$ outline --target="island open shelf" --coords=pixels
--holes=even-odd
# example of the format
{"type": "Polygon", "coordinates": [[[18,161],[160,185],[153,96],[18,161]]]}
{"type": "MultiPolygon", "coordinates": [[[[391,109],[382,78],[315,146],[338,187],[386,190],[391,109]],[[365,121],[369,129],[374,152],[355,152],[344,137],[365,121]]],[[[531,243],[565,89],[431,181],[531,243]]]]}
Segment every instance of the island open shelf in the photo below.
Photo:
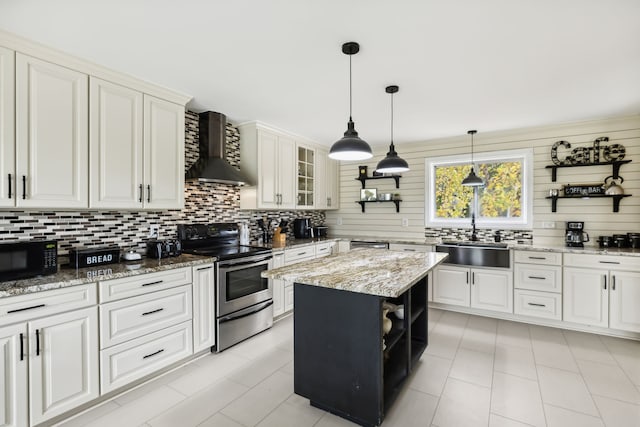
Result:
{"type": "Polygon", "coordinates": [[[309,399],[312,405],[340,416],[363,426],[378,426],[402,389],[404,383],[427,346],[428,315],[427,304],[427,278],[426,276],[398,297],[393,298],[295,283],[294,288],[294,392],[309,399]],[[387,314],[393,323],[391,331],[383,336],[382,322],[383,305],[385,301],[404,305],[404,319],[397,319],[393,313],[387,314]]]}

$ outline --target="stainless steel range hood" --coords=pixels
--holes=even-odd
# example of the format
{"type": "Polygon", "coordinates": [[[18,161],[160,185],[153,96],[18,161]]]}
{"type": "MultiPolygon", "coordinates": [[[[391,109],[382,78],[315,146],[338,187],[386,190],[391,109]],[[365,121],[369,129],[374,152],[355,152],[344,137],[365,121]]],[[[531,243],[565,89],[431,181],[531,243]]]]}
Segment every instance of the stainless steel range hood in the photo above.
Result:
{"type": "Polygon", "coordinates": [[[208,111],[199,114],[199,139],[200,157],[191,167],[186,174],[186,179],[197,179],[202,182],[211,182],[235,185],[241,185],[248,184],[249,180],[238,170],[229,164],[226,160],[225,148],[226,142],[226,116],[220,113],[208,111]]]}

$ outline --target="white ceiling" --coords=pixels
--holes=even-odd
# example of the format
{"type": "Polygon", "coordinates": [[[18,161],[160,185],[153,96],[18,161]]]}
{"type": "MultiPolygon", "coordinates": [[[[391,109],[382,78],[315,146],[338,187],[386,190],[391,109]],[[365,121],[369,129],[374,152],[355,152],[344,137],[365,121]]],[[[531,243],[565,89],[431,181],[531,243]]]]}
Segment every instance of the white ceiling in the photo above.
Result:
{"type": "Polygon", "coordinates": [[[475,128],[482,132],[640,113],[640,0],[134,0],[0,0],[0,28],[195,97],[188,107],[195,111],[212,110],[225,113],[232,122],[259,120],[329,145],[343,135],[348,117],[348,57],[340,52],[343,41],[358,41],[362,51],[353,57],[353,117],[361,137],[373,145],[388,144],[390,129],[390,96],[383,91],[388,84],[399,84],[400,90],[394,97],[396,144],[466,133],[466,129],[475,128]]]}

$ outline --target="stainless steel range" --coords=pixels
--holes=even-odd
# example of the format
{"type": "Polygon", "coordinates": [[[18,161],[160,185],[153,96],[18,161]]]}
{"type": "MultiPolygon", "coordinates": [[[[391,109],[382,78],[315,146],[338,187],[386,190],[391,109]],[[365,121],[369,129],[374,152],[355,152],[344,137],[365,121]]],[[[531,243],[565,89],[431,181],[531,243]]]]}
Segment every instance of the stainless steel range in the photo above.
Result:
{"type": "Polygon", "coordinates": [[[181,224],[177,226],[178,236],[184,253],[217,257],[217,262],[215,263],[217,296],[216,307],[217,353],[245,339],[271,327],[273,323],[273,291],[268,280],[261,277],[261,272],[267,270],[272,257],[271,250],[260,247],[239,245],[239,231],[236,223],[213,223],[211,224],[181,224]]]}

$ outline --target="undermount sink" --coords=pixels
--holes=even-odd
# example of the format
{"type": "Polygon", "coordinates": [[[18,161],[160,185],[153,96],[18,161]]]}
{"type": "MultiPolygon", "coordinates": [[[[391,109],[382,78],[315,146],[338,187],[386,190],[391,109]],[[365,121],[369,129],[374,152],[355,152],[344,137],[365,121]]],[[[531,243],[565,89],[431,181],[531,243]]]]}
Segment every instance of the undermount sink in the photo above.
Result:
{"type": "Polygon", "coordinates": [[[485,267],[510,268],[510,253],[506,244],[500,243],[469,241],[460,241],[446,242],[436,245],[436,251],[450,254],[444,262],[449,264],[453,264],[485,267]]]}

